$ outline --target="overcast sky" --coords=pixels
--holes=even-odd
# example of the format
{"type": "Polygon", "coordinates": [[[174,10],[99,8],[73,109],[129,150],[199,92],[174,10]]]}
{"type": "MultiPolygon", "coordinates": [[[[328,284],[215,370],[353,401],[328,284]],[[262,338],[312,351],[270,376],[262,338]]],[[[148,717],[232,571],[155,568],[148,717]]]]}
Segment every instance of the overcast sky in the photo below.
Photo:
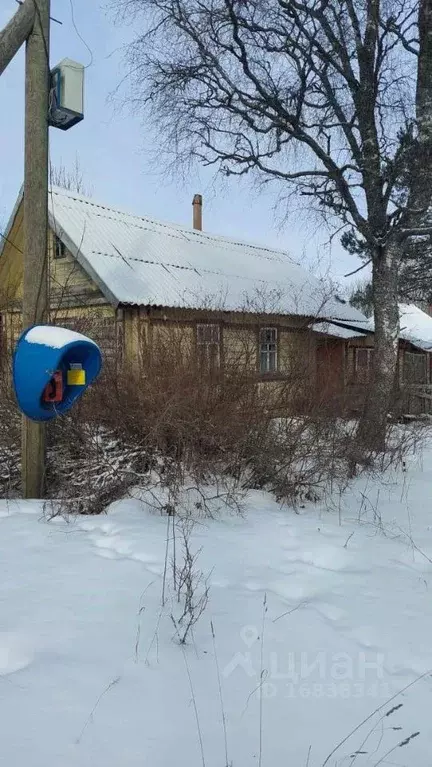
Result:
{"type": "MultiPolygon", "coordinates": [[[[207,231],[285,249],[297,260],[322,273],[328,272],[338,278],[345,272],[358,266],[358,262],[345,253],[336,241],[331,248],[325,246],[330,234],[304,215],[294,214],[281,229],[274,211],[275,196],[256,191],[248,184],[233,180],[226,186],[214,185],[211,177],[201,171],[184,181],[167,179],[150,168],[149,152],[157,147],[157,142],[146,129],[142,116],[115,106],[109,97],[125,75],[122,59],[122,50],[133,34],[132,29],[114,24],[113,18],[98,0],[72,0],[76,27],[92,51],[93,61],[86,71],[85,96],[85,120],[67,132],[50,128],[50,150],[52,164],[70,167],[78,156],[86,185],[91,188],[93,199],[131,212],[187,225],[192,224],[192,195],[198,191],[204,195],[203,228],[207,231]]],[[[0,79],[0,223],[8,219],[23,178],[24,74],[24,57],[21,51],[0,79]]],[[[88,65],[92,58],[73,27],[70,0],[52,0],[52,15],[63,22],[62,26],[51,23],[51,65],[55,66],[63,57],[71,58],[88,65]]],[[[16,10],[16,0],[0,0],[0,30],[16,10]]]]}

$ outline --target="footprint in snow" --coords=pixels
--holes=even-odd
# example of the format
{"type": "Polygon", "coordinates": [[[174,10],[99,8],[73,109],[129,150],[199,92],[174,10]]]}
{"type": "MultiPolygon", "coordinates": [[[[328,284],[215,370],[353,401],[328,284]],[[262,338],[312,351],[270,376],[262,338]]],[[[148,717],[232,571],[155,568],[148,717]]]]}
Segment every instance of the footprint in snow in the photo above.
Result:
{"type": "Polygon", "coordinates": [[[95,539],[94,542],[97,548],[97,553],[100,557],[117,561],[122,560],[126,560],[138,562],[144,565],[145,569],[149,572],[156,575],[161,575],[164,569],[162,564],[152,555],[141,552],[134,553],[128,543],[119,539],[112,538],[108,539],[95,539]]]}
{"type": "Polygon", "coordinates": [[[351,555],[347,552],[336,547],[320,547],[313,550],[297,552],[292,556],[288,554],[284,557],[289,563],[299,565],[311,567],[315,569],[333,572],[343,572],[347,574],[360,574],[364,572],[364,569],[353,566],[351,555]]]}
{"type": "Polygon", "coordinates": [[[381,643],[373,627],[371,626],[365,626],[351,632],[352,638],[356,641],[358,646],[363,650],[377,652],[381,652],[381,643]]]}
{"type": "Polygon", "coordinates": [[[129,557],[131,553],[131,548],[130,544],[123,540],[119,537],[113,536],[101,538],[97,537],[93,537],[93,542],[98,549],[109,550],[113,552],[118,555],[125,557],[129,557]]]}
{"type": "Polygon", "coordinates": [[[114,523],[110,522],[104,522],[89,520],[80,520],[79,525],[80,529],[86,532],[96,532],[101,533],[105,535],[113,535],[118,531],[118,527],[114,523]]]}
{"type": "Polygon", "coordinates": [[[305,602],[316,597],[317,591],[307,586],[307,584],[297,583],[289,579],[281,581],[276,581],[269,584],[266,590],[287,601],[290,603],[305,602]]]}

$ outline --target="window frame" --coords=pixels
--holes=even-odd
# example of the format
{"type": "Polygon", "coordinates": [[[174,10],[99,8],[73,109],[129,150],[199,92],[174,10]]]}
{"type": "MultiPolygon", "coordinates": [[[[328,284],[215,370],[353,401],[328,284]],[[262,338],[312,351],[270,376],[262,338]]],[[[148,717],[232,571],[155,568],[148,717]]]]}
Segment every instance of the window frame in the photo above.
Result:
{"type": "Polygon", "coordinates": [[[197,336],[197,345],[220,345],[221,337],[220,329],[220,324],[216,323],[203,323],[199,322],[196,326],[197,336]],[[217,332],[217,339],[200,339],[200,330],[210,330],[214,331],[215,329],[217,332]]]}
{"type": "Polygon", "coordinates": [[[222,362],[222,339],[221,324],[216,322],[197,322],[196,327],[196,348],[198,365],[203,369],[207,366],[210,372],[220,370],[222,362]],[[201,332],[210,330],[213,334],[215,330],[215,337],[208,338],[200,337],[201,332]]]}
{"type": "Polygon", "coordinates": [[[423,352],[415,352],[405,349],[403,356],[403,374],[402,379],[404,385],[421,386],[427,385],[429,382],[429,370],[428,359],[427,355],[423,352]],[[421,358],[423,362],[424,374],[424,380],[420,382],[407,380],[406,373],[407,366],[406,363],[408,357],[415,358],[421,358]]]}
{"type": "Polygon", "coordinates": [[[61,260],[67,257],[67,249],[64,243],[58,235],[54,234],[53,252],[53,256],[54,260],[61,260]]]}
{"type": "MultiPolygon", "coordinates": [[[[355,383],[362,384],[367,384],[371,381],[371,377],[373,365],[373,361],[374,347],[370,346],[355,346],[354,349],[354,379],[355,383]],[[360,352],[367,354],[366,378],[360,378],[359,373],[358,356],[360,352]]],[[[364,368],[361,369],[364,371],[364,368]]]]}
{"type": "Polygon", "coordinates": [[[277,375],[279,368],[279,350],[278,346],[279,342],[279,338],[278,327],[274,326],[264,326],[259,327],[258,336],[258,364],[260,374],[264,376],[277,375]],[[263,340],[263,334],[270,333],[274,334],[274,340],[263,340]],[[265,356],[267,360],[267,364],[263,367],[263,356],[265,356]],[[271,365],[271,359],[274,359],[274,366],[271,365]],[[274,346],[274,349],[269,348],[274,346]]]}

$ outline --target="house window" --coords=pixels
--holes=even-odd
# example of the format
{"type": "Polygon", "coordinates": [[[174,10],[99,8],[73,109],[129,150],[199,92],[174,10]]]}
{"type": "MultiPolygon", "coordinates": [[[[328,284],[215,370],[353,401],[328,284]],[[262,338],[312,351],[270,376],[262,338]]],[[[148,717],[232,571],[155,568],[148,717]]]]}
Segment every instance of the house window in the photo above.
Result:
{"type": "Polygon", "coordinates": [[[64,244],[57,235],[55,235],[54,242],[54,258],[56,259],[60,259],[66,257],[66,248],[64,244]]]}
{"type": "Polygon", "coordinates": [[[355,348],[355,380],[359,383],[366,383],[370,381],[372,375],[373,357],[374,349],[365,347],[361,348],[355,348]]]}
{"type": "Polygon", "coordinates": [[[220,361],[220,326],[216,324],[197,324],[197,342],[198,362],[201,367],[205,369],[213,370],[219,367],[220,361]]]}
{"type": "Polygon", "coordinates": [[[277,328],[260,328],[260,372],[265,374],[266,373],[277,372],[277,328]]]}
{"type": "Polygon", "coordinates": [[[414,353],[406,351],[404,355],[404,364],[403,375],[404,383],[409,384],[427,384],[427,355],[420,353],[414,353]]]}

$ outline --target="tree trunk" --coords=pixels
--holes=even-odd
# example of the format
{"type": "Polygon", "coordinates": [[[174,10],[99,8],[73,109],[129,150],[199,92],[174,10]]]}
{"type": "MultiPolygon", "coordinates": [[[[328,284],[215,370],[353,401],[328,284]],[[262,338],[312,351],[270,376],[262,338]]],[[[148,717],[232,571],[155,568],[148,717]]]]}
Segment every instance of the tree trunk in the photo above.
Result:
{"type": "Polygon", "coordinates": [[[377,250],[374,257],[372,282],[374,298],[374,320],[375,324],[373,370],[372,380],[369,387],[364,409],[359,425],[358,436],[361,447],[379,452],[386,448],[387,416],[394,400],[396,383],[399,328],[399,317],[397,291],[397,278],[399,255],[399,244],[393,242],[377,250]]]}

